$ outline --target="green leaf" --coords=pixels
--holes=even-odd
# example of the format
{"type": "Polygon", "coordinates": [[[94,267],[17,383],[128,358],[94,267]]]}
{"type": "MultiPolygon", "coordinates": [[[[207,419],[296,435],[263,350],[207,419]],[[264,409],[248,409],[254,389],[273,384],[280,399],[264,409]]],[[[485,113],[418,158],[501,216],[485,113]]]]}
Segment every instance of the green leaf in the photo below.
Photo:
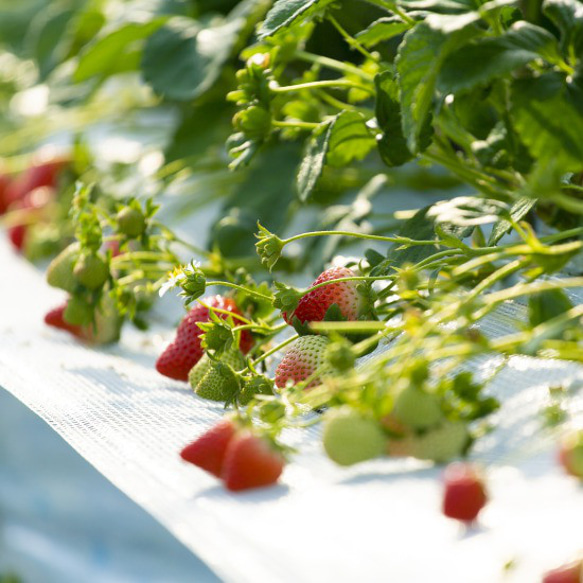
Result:
{"type": "Polygon", "coordinates": [[[331,133],[333,121],[327,121],[323,123],[313,132],[300,166],[297,177],[297,188],[299,197],[302,202],[306,202],[310,197],[318,181],[322,174],[331,133]]]}
{"type": "MultiPolygon", "coordinates": [[[[427,216],[432,206],[427,206],[416,212],[414,216],[406,221],[398,233],[399,236],[407,237],[417,240],[428,240],[433,239],[435,235],[434,220],[427,216]]],[[[413,246],[402,248],[400,244],[393,244],[389,250],[387,256],[391,261],[391,267],[400,267],[407,263],[414,264],[419,262],[438,251],[437,245],[413,246]]]]}
{"type": "Polygon", "coordinates": [[[190,106],[184,113],[183,117],[165,151],[165,160],[167,164],[177,160],[194,158],[200,156],[213,145],[224,147],[224,143],[228,137],[232,128],[229,122],[231,110],[227,103],[222,104],[214,101],[194,108],[190,106]]]}
{"type": "Polygon", "coordinates": [[[145,79],[157,93],[171,99],[180,100],[193,100],[211,87],[220,75],[224,63],[230,56],[237,40],[241,22],[235,21],[227,22],[212,28],[202,29],[197,21],[184,17],[175,17],[149,38],[145,48],[142,63],[142,70],[145,79]]]}
{"type": "Polygon", "coordinates": [[[72,9],[61,10],[56,8],[50,8],[40,12],[32,23],[27,40],[28,47],[35,57],[39,67],[39,72],[41,81],[45,79],[56,66],[64,59],[66,47],[65,41],[67,29],[75,13],[72,9]]]}
{"type": "MultiPolygon", "coordinates": [[[[530,210],[536,205],[537,201],[538,200],[525,197],[518,200],[511,208],[509,212],[510,216],[514,222],[518,222],[527,215],[530,210]]],[[[488,246],[496,245],[501,238],[512,229],[512,223],[505,218],[500,218],[495,224],[488,241],[488,246]]]]}
{"type": "Polygon", "coordinates": [[[281,29],[296,23],[300,20],[305,20],[323,12],[334,0],[277,0],[272,8],[268,13],[259,31],[259,38],[262,39],[273,35],[281,29]]]}
{"type": "Polygon", "coordinates": [[[322,174],[325,165],[336,166],[344,166],[355,160],[362,160],[374,147],[376,143],[365,124],[365,119],[360,113],[352,111],[343,111],[333,118],[322,123],[313,132],[297,175],[297,189],[300,200],[304,202],[310,198],[322,174]]]}
{"type": "Polygon", "coordinates": [[[376,46],[379,43],[390,39],[409,30],[412,26],[411,24],[404,22],[399,17],[383,17],[374,22],[366,29],[357,34],[356,37],[362,45],[368,48],[376,46]]]}
{"type": "Polygon", "coordinates": [[[478,197],[461,196],[438,202],[431,207],[427,213],[427,217],[432,218],[437,225],[443,223],[463,227],[476,226],[491,223],[497,220],[499,216],[507,212],[507,204],[497,200],[478,197]]]}
{"type": "Polygon", "coordinates": [[[583,167],[583,90],[574,84],[570,85],[566,83],[562,75],[558,73],[548,73],[537,78],[516,80],[512,86],[511,101],[511,110],[514,120],[515,129],[533,157],[541,164],[550,163],[565,172],[579,172],[583,167]]]}
{"type": "Polygon", "coordinates": [[[77,82],[85,81],[95,76],[103,78],[114,74],[133,70],[137,70],[143,46],[143,41],[163,25],[167,18],[158,18],[143,24],[133,23],[124,25],[105,36],[100,38],[88,45],[82,53],[76,69],[72,78],[77,82]]]}
{"type": "Polygon", "coordinates": [[[400,86],[403,129],[410,151],[416,154],[421,148],[421,135],[431,108],[435,92],[435,84],[442,63],[449,54],[480,33],[475,24],[481,18],[474,12],[457,16],[449,16],[433,15],[407,33],[396,60],[400,86]]]}
{"type": "Polygon", "coordinates": [[[376,98],[376,117],[379,128],[382,132],[382,138],[377,142],[381,158],[390,167],[399,166],[412,159],[413,155],[407,147],[407,142],[402,129],[402,118],[399,97],[399,88],[390,71],[386,71],[376,76],[375,81],[377,93],[376,98]]]}
{"type": "Polygon", "coordinates": [[[461,14],[470,12],[475,9],[475,2],[472,0],[402,0],[398,3],[403,7],[406,8],[408,12],[412,10],[424,10],[435,13],[450,14],[461,14]]]}
{"type": "Polygon", "coordinates": [[[502,77],[540,57],[551,63],[555,63],[561,60],[558,44],[554,36],[544,29],[523,21],[519,21],[504,35],[494,38],[480,38],[450,54],[444,62],[438,77],[437,88],[445,93],[453,93],[480,85],[484,85],[495,79],[502,77]]]}
{"type": "Polygon", "coordinates": [[[583,49],[583,3],[577,0],[546,0],[543,4],[543,12],[557,27],[560,31],[561,35],[561,46],[567,55],[571,53],[576,54],[580,53],[583,49]]]}
{"type": "Polygon", "coordinates": [[[366,125],[366,121],[363,115],[357,112],[346,110],[337,115],[333,121],[327,149],[326,164],[333,167],[342,167],[347,165],[356,160],[363,160],[375,146],[376,142],[366,125]]]}

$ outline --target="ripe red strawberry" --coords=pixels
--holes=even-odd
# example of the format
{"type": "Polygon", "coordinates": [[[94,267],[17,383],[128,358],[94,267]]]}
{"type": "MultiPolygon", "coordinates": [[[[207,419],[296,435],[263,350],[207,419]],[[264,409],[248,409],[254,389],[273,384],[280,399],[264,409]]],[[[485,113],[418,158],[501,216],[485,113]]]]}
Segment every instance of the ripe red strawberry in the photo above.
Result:
{"type": "Polygon", "coordinates": [[[57,186],[58,175],[64,168],[68,164],[68,160],[63,158],[57,158],[47,162],[31,166],[27,169],[11,182],[5,193],[6,204],[9,205],[21,200],[30,192],[38,188],[45,187],[49,187],[53,189],[57,186]]]}
{"type": "Polygon", "coordinates": [[[220,478],[222,473],[224,459],[227,447],[234,436],[236,431],[236,425],[229,419],[223,419],[202,435],[183,449],[180,454],[182,459],[220,478]]]}
{"type": "MultiPolygon", "coordinates": [[[[24,211],[29,210],[32,214],[38,209],[45,207],[54,197],[54,190],[50,188],[38,188],[25,194],[19,199],[10,204],[9,210],[17,210],[24,211]]],[[[22,251],[25,247],[28,230],[28,224],[21,224],[11,227],[8,231],[8,235],[11,242],[17,251],[22,251]]],[[[35,221],[37,217],[31,214],[31,218],[35,221]]]]}
{"type": "Polygon", "coordinates": [[[8,175],[0,173],[0,215],[4,214],[8,207],[8,201],[6,197],[6,192],[11,182],[11,180],[8,175]]]}
{"type": "MultiPolygon", "coordinates": [[[[349,281],[324,286],[306,294],[299,301],[295,310],[289,314],[285,312],[282,315],[288,324],[291,324],[296,316],[301,322],[322,321],[327,311],[333,304],[337,304],[343,317],[349,320],[357,320],[363,308],[363,299],[357,288],[359,281],[349,281]]],[[[313,287],[330,280],[356,276],[351,269],[343,267],[326,269],[309,287],[313,287]]]]}
{"type": "Polygon", "coordinates": [[[581,583],[583,580],[583,560],[579,560],[560,567],[544,574],[542,583],[581,583]]]}
{"type": "MultiPolygon", "coordinates": [[[[189,372],[200,359],[204,353],[200,336],[204,333],[196,324],[200,322],[208,322],[210,318],[209,310],[200,304],[198,304],[191,309],[178,326],[175,339],[165,350],[157,360],[156,367],[159,373],[172,379],[187,381],[189,372]]],[[[208,306],[228,311],[232,314],[236,322],[238,315],[242,315],[233,300],[218,295],[204,300],[208,306]]],[[[247,353],[251,348],[253,341],[252,337],[248,331],[243,331],[241,335],[240,348],[243,353],[247,353]]],[[[217,313],[221,318],[226,319],[228,315],[217,313]]]]}
{"type": "Polygon", "coordinates": [[[50,326],[67,331],[77,337],[82,338],[83,336],[83,331],[81,326],[73,325],[65,321],[63,315],[67,307],[67,303],[62,305],[49,311],[44,318],[45,323],[50,326]]]}
{"type": "Polygon", "coordinates": [[[484,483],[479,473],[471,464],[456,462],[447,467],[444,474],[444,481],[445,487],[443,501],[443,513],[448,517],[466,522],[473,522],[487,502],[487,496],[484,483]]]}
{"type": "MultiPolygon", "coordinates": [[[[286,386],[288,380],[292,380],[294,385],[308,378],[318,369],[322,366],[325,361],[325,351],[330,342],[326,337],[310,335],[299,338],[286,353],[276,369],[275,376],[275,383],[278,388],[282,388],[286,386]]],[[[309,388],[318,385],[320,381],[315,379],[305,388],[309,388]]]]}
{"type": "Polygon", "coordinates": [[[257,436],[247,431],[240,431],[230,442],[226,451],[223,467],[222,478],[227,489],[233,491],[239,491],[259,487],[267,486],[275,483],[283,471],[285,460],[283,456],[266,438],[257,436]]]}

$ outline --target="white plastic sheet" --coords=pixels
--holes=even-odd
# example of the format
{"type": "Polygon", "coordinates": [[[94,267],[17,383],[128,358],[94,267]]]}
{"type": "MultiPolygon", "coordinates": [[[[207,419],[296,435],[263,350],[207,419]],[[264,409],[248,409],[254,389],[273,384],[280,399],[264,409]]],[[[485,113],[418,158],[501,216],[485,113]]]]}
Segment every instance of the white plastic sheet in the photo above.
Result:
{"type": "MultiPolygon", "coordinates": [[[[120,346],[95,350],[82,346],[63,333],[44,327],[43,314],[62,300],[60,293],[45,286],[41,274],[0,245],[0,384],[38,414],[117,487],[141,505],[206,562],[223,580],[239,583],[351,583],[355,581],[409,583],[428,580],[451,583],[533,583],[540,580],[541,573],[583,549],[583,531],[578,524],[583,512],[583,492],[578,482],[564,475],[554,460],[554,436],[541,430],[540,408],[547,402],[549,385],[567,383],[574,387],[583,380],[582,368],[573,364],[515,357],[497,379],[492,389],[504,402],[496,417],[499,429],[478,443],[472,458],[487,464],[491,501],[481,517],[480,526],[467,531],[440,514],[441,469],[412,460],[377,460],[346,469],[337,467],[322,455],[316,429],[288,434],[288,440],[302,451],[286,469],[280,486],[236,495],[229,494],[211,477],[179,460],[177,452],[222,415],[222,408],[198,399],[182,384],[158,376],[153,365],[163,339],[156,334],[144,335],[126,331],[120,346]]],[[[483,327],[490,334],[506,331],[521,314],[520,306],[510,305],[483,327]]],[[[575,418],[583,413],[583,399],[577,392],[568,402],[575,418]]],[[[497,363],[485,358],[474,361],[474,368],[485,371],[497,363]]]]}

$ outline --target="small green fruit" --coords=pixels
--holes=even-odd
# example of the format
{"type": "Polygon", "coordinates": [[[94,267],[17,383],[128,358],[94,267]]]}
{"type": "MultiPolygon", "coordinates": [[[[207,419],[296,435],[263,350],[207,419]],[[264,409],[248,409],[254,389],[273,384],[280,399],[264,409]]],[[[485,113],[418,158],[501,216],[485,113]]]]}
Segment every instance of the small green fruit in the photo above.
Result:
{"type": "Polygon", "coordinates": [[[82,326],[90,325],[93,320],[94,311],[92,306],[88,304],[85,300],[76,296],[72,296],[68,301],[63,316],[64,320],[70,324],[82,326]]]}
{"type": "Polygon", "coordinates": [[[374,420],[365,417],[351,408],[347,406],[332,410],[325,417],[323,433],[323,446],[328,456],[338,464],[347,466],[378,457],[383,453],[386,443],[386,438],[378,423],[374,420]]]}
{"type": "Polygon", "coordinates": [[[195,391],[198,396],[209,400],[225,402],[231,400],[238,392],[240,388],[239,381],[233,369],[228,365],[222,362],[212,362],[209,370],[199,382],[195,391]]]}
{"type": "Polygon", "coordinates": [[[427,432],[420,436],[409,435],[403,439],[393,440],[389,443],[388,454],[398,456],[409,456],[424,460],[430,460],[439,463],[444,463],[460,456],[464,453],[468,445],[470,437],[467,427],[463,422],[454,422],[446,421],[438,427],[427,432]]]}
{"type": "Polygon", "coordinates": [[[47,282],[50,286],[65,290],[70,293],[74,293],[78,286],[78,282],[73,272],[80,253],[80,247],[78,243],[73,243],[66,248],[49,264],[46,275],[47,282]]]}
{"type": "Polygon", "coordinates": [[[89,290],[95,290],[102,287],[109,277],[109,269],[107,264],[103,258],[98,254],[89,254],[80,256],[74,267],[73,273],[79,283],[89,290]]]}
{"type": "Polygon", "coordinates": [[[146,223],[145,218],[142,212],[136,209],[130,207],[126,207],[118,212],[116,218],[118,225],[119,232],[129,237],[138,237],[143,234],[146,227],[146,223]]]}
{"type": "Polygon", "coordinates": [[[393,412],[396,418],[406,425],[416,429],[425,429],[436,425],[443,417],[443,413],[440,406],[439,398],[435,395],[427,393],[415,387],[411,386],[401,391],[398,395],[396,399],[393,412]]]}
{"type": "Polygon", "coordinates": [[[203,354],[199,361],[193,366],[189,373],[188,380],[193,390],[196,390],[200,382],[210,369],[211,367],[211,361],[207,354],[203,354]]]}

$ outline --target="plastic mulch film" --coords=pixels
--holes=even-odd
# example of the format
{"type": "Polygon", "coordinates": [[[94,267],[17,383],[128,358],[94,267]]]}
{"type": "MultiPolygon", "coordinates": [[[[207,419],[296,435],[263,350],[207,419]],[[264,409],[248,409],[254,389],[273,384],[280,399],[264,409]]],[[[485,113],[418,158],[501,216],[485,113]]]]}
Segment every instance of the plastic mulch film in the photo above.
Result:
{"type": "MultiPolygon", "coordinates": [[[[566,477],[555,462],[555,436],[542,428],[540,411],[549,401],[549,386],[567,384],[575,394],[568,402],[574,419],[583,416],[583,368],[571,363],[513,357],[490,388],[504,405],[495,415],[496,430],[477,443],[471,458],[486,465],[491,501],[481,516],[480,525],[466,530],[440,513],[442,468],[409,459],[380,459],[346,469],[336,466],[321,453],[317,429],[287,433],[286,439],[302,451],[286,468],[280,486],[236,495],[225,492],[214,478],[180,460],[177,452],[222,415],[222,407],[200,400],[183,384],[163,378],[154,369],[155,357],[171,334],[125,332],[120,346],[91,350],[43,324],[43,314],[63,300],[62,294],[45,286],[42,275],[0,244],[0,384],[35,412],[117,487],[143,507],[228,583],[340,583],[353,581],[411,583],[426,580],[453,583],[531,583],[540,580],[541,573],[583,550],[583,529],[576,527],[583,512],[583,491],[576,480],[566,477]]],[[[494,335],[510,331],[524,314],[521,306],[510,303],[483,324],[483,332],[494,335]]],[[[470,366],[484,375],[499,363],[494,358],[478,358],[470,366]]]]}

